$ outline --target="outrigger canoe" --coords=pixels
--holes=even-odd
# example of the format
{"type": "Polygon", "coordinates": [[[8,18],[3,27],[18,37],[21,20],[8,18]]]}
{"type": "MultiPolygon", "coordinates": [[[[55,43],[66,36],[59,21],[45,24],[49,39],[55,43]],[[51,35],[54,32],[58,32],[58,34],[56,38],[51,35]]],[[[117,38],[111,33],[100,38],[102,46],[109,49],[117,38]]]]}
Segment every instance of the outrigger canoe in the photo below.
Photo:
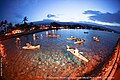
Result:
{"type": "Polygon", "coordinates": [[[79,41],[74,42],[74,44],[79,44],[84,42],[86,40],[83,39],[81,40],[77,40],[79,41]]]}
{"type": "Polygon", "coordinates": [[[86,61],[84,62],[88,62],[88,59],[87,59],[79,53],[75,53],[74,50],[75,49],[67,49],[67,51],[68,51],[75,56],[80,59],[86,61]]]}
{"type": "Polygon", "coordinates": [[[39,49],[40,47],[40,45],[36,45],[38,46],[29,46],[31,47],[24,46],[21,48],[31,50],[35,49],[39,49]]]}

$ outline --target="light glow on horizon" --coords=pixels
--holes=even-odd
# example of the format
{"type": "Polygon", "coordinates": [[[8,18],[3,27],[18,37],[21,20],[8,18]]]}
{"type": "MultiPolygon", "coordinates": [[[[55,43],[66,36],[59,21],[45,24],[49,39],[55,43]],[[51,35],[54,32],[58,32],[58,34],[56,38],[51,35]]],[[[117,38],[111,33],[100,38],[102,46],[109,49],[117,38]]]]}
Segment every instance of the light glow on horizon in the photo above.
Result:
{"type": "Polygon", "coordinates": [[[116,23],[110,23],[97,21],[90,21],[92,22],[103,25],[114,26],[120,26],[120,24],[116,23]]]}

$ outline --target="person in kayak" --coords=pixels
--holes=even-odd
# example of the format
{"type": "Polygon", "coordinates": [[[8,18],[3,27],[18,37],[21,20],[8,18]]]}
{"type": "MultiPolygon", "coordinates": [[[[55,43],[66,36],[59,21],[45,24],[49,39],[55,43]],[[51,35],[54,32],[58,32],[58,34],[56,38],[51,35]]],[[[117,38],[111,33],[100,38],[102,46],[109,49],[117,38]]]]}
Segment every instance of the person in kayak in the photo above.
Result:
{"type": "Polygon", "coordinates": [[[30,44],[30,43],[26,43],[26,45],[29,49],[31,45],[30,44]]]}
{"type": "Polygon", "coordinates": [[[69,47],[67,44],[66,49],[70,49],[70,45],[69,47]]]}
{"type": "Polygon", "coordinates": [[[78,54],[77,53],[80,51],[76,48],[75,48],[74,53],[78,54]]]}

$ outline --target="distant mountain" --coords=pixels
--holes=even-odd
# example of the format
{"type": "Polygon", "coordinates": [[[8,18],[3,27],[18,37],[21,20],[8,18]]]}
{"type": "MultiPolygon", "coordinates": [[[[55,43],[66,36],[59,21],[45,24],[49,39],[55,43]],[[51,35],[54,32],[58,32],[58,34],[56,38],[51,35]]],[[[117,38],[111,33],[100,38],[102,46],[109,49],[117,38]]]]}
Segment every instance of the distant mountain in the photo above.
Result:
{"type": "Polygon", "coordinates": [[[108,26],[95,23],[89,22],[62,22],[54,20],[49,19],[45,19],[41,21],[32,22],[37,25],[42,24],[49,24],[53,22],[55,22],[61,25],[75,25],[88,26],[96,27],[109,30],[112,31],[119,32],[120,34],[120,27],[116,26],[108,26]]]}
{"type": "Polygon", "coordinates": [[[49,24],[53,22],[57,22],[58,21],[47,19],[43,19],[42,21],[38,21],[34,22],[33,23],[37,25],[40,24],[49,24]]]}
{"type": "Polygon", "coordinates": [[[79,22],[82,24],[88,25],[94,27],[96,27],[104,29],[118,33],[120,33],[120,26],[111,26],[99,24],[90,22],[79,22]]]}
{"type": "Polygon", "coordinates": [[[89,22],[62,22],[54,20],[48,19],[43,19],[42,21],[38,21],[34,22],[33,23],[37,25],[40,24],[49,24],[53,22],[55,22],[61,25],[74,25],[78,24],[83,25],[100,25],[98,24],[97,24],[89,22]]]}

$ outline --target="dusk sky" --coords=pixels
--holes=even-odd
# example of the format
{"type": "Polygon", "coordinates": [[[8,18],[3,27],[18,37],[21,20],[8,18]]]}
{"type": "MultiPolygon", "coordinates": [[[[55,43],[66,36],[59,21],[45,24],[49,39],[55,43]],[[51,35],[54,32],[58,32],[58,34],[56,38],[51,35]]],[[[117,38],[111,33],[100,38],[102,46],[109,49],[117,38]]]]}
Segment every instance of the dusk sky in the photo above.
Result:
{"type": "Polygon", "coordinates": [[[68,21],[76,22],[85,21],[89,22],[93,22],[102,24],[115,25],[120,25],[120,1],[118,0],[0,0],[0,21],[5,20],[5,19],[9,21],[7,22],[20,23],[21,23],[24,17],[27,16],[28,18],[28,22],[40,21],[49,19],[52,20],[60,21],[65,22],[70,22],[68,21]]]}

